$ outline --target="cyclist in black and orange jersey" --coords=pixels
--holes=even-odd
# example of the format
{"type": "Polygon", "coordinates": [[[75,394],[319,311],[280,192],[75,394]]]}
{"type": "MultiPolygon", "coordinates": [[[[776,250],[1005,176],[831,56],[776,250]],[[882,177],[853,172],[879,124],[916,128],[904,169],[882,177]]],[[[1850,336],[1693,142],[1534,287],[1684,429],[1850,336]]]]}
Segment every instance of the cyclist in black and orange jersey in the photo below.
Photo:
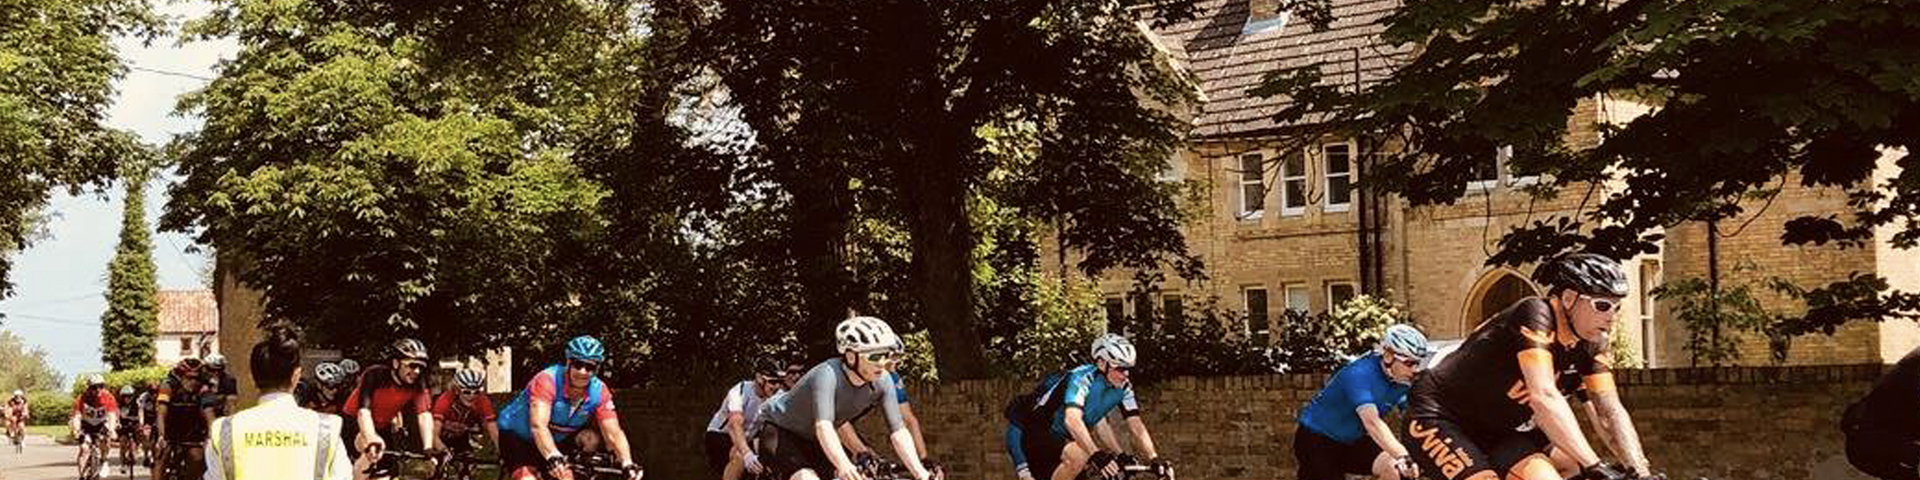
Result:
{"type": "MultiPolygon", "coordinates": [[[[189,357],[180,361],[161,385],[154,399],[157,413],[155,449],[158,454],[152,474],[154,480],[165,478],[173,451],[171,447],[177,444],[201,443],[206,440],[211,419],[207,417],[201,401],[204,394],[211,390],[203,369],[203,363],[199,358],[189,357]]],[[[189,470],[183,474],[188,478],[198,478],[204,465],[204,447],[192,446],[181,450],[194,458],[180,463],[189,470]]]]}
{"type": "Polygon", "coordinates": [[[1555,258],[1539,266],[1532,275],[1535,283],[1547,288],[1548,296],[1523,299],[1479,325],[1451,355],[1417,379],[1408,396],[1409,436],[1403,439],[1422,472],[1449,480],[1488,479],[1557,480],[1577,469],[1576,479],[1617,479],[1654,478],[1629,416],[1621,403],[1609,367],[1608,336],[1621,301],[1626,294],[1626,279],[1616,260],[1582,252],[1555,258]],[[1602,461],[1581,431],[1568,399],[1569,394],[1585,398],[1588,411],[1615,454],[1625,463],[1626,471],[1602,461]]]}

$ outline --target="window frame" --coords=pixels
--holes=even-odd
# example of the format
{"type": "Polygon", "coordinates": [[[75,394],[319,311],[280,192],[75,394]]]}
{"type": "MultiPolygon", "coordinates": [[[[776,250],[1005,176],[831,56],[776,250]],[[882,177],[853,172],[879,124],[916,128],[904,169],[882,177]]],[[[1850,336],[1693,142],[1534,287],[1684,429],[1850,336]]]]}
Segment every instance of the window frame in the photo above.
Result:
{"type": "Polygon", "coordinates": [[[1349,280],[1336,280],[1326,282],[1325,288],[1327,306],[1326,311],[1331,312],[1343,302],[1337,299],[1334,290],[1337,287],[1345,287],[1349,289],[1349,299],[1360,296],[1357,283],[1349,280]]]}
{"type": "Polygon", "coordinates": [[[1243,312],[1241,326],[1242,334],[1258,343],[1266,344],[1270,343],[1272,323],[1270,291],[1263,285],[1243,285],[1240,289],[1241,304],[1243,312]],[[1260,310],[1255,310],[1251,304],[1251,297],[1248,293],[1258,291],[1262,300],[1260,310]],[[1256,330],[1252,328],[1253,321],[1257,312],[1263,328],[1256,330]]]}
{"type": "Polygon", "coordinates": [[[1348,212],[1352,209],[1354,188],[1353,178],[1356,165],[1356,150],[1352,141],[1322,143],[1320,153],[1320,174],[1321,184],[1326,200],[1322,208],[1323,212],[1340,213],[1348,212]],[[1338,174],[1333,173],[1331,168],[1333,156],[1329,151],[1330,147],[1340,147],[1345,150],[1346,171],[1338,174]],[[1335,203],[1333,197],[1335,190],[1331,181],[1337,176],[1346,179],[1348,187],[1347,192],[1347,202],[1335,203]]]}
{"type": "Polygon", "coordinates": [[[1311,296],[1312,290],[1306,283],[1292,283],[1283,285],[1283,299],[1287,310],[1307,314],[1311,314],[1312,301],[1311,296]],[[1302,293],[1301,298],[1305,300],[1302,309],[1295,309],[1292,303],[1294,297],[1293,294],[1296,290],[1302,293]]]}
{"type": "Polygon", "coordinates": [[[1304,151],[1294,150],[1292,155],[1282,155],[1279,160],[1278,169],[1278,182],[1280,194],[1280,215],[1283,217],[1304,215],[1307,209],[1312,203],[1309,163],[1304,151]],[[1300,186],[1299,206],[1289,206],[1292,200],[1296,200],[1289,192],[1288,187],[1289,183],[1298,181],[1300,186]],[[1290,172],[1298,175],[1290,175],[1287,166],[1290,157],[1299,159],[1300,172],[1290,172]]]}
{"type": "Polygon", "coordinates": [[[1234,218],[1241,220],[1257,220],[1263,218],[1266,208],[1266,200],[1270,193],[1270,188],[1264,183],[1264,166],[1267,160],[1267,155],[1261,152],[1247,152],[1235,156],[1236,162],[1234,172],[1239,175],[1236,184],[1235,196],[1238,200],[1238,208],[1234,218]],[[1247,190],[1248,186],[1256,186],[1260,194],[1257,200],[1248,198],[1247,190]],[[1249,158],[1259,163],[1251,171],[1246,167],[1249,158]],[[1248,178],[1250,172],[1253,178],[1248,178]]]}

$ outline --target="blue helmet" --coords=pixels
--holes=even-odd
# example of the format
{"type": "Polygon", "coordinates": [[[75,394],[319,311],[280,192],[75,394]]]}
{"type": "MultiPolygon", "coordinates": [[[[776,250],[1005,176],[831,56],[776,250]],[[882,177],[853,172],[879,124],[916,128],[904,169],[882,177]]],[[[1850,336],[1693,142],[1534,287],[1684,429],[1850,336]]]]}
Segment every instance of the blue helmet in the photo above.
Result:
{"type": "Polygon", "coordinates": [[[567,360],[583,360],[597,362],[604,361],[605,352],[601,342],[591,336],[583,335],[570,340],[567,345],[566,356],[567,360]]]}

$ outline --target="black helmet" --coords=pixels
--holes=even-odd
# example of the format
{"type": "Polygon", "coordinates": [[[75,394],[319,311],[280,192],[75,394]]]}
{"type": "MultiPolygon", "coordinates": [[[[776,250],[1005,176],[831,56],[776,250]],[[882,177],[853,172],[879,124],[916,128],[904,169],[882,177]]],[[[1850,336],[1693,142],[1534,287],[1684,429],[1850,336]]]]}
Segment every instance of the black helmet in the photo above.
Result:
{"type": "Polygon", "coordinates": [[[1628,282],[1618,262],[1608,257],[1590,253],[1577,253],[1560,256],[1549,260],[1535,268],[1532,277],[1534,282],[1548,289],[1549,294],[1554,294],[1563,289],[1570,289],[1581,294],[1596,296],[1625,297],[1628,293],[1628,282]]]}
{"type": "Polygon", "coordinates": [[[425,346],[420,341],[410,338],[404,338],[394,342],[390,348],[389,356],[394,359],[413,360],[428,360],[428,354],[425,346]]]}
{"type": "Polygon", "coordinates": [[[769,355],[759,357],[754,360],[752,366],[752,373],[759,375],[766,375],[776,377],[783,375],[787,363],[776,356],[769,355]]]}

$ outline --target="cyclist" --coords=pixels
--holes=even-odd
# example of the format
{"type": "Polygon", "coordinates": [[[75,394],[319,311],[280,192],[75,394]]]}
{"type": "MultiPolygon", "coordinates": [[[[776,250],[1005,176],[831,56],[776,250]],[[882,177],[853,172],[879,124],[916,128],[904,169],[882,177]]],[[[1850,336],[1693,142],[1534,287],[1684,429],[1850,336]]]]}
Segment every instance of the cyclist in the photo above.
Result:
{"type": "Polygon", "coordinates": [[[756,420],[763,401],[783,389],[783,365],[770,357],[762,357],[753,363],[754,377],[740,382],[729,390],[708,424],[703,443],[710,469],[725,480],[737,480],[743,471],[758,475],[764,471],[764,466],[748,442],[747,429],[756,420]]]}
{"type": "Polygon", "coordinates": [[[596,374],[606,361],[604,348],[598,340],[590,336],[578,336],[567,343],[565,357],[566,363],[549,366],[537,373],[498,416],[498,428],[505,433],[500,439],[502,468],[513,479],[536,479],[543,471],[549,478],[572,479],[572,474],[567,458],[573,452],[600,452],[603,443],[610,446],[616,459],[630,480],[639,480],[645,473],[637,464],[618,419],[612,390],[596,374]]]}
{"type": "Polygon", "coordinates": [[[24,435],[24,427],[26,420],[30,415],[30,405],[24,390],[15,389],[7,403],[3,412],[5,417],[7,432],[10,438],[14,439],[16,446],[24,435]]]}
{"type": "Polygon", "coordinates": [[[226,416],[230,410],[237,395],[237,380],[226,370],[227,362],[224,356],[218,353],[210,353],[205,360],[206,366],[209,370],[209,395],[202,401],[209,410],[209,418],[216,418],[226,416]]]}
{"type": "Polygon", "coordinates": [[[424,345],[416,339],[404,338],[394,342],[389,348],[389,363],[367,367],[343,405],[343,411],[348,413],[344,435],[355,440],[350,455],[356,457],[355,472],[363,472],[382,458],[388,448],[408,441],[408,432],[417,434],[419,453],[432,453],[437,431],[431,412],[432,397],[425,380],[429,355],[424,345]],[[415,425],[407,425],[402,413],[414,414],[415,425]]]}
{"type": "Polygon", "coordinates": [[[156,452],[155,439],[156,435],[155,431],[158,418],[156,397],[158,388],[157,382],[147,381],[140,386],[135,402],[142,423],[138,434],[139,448],[144,451],[143,464],[151,468],[154,464],[156,452]]]}
{"type": "Polygon", "coordinates": [[[359,363],[352,359],[343,359],[337,362],[348,380],[357,381],[358,376],[361,371],[361,367],[359,363]]]}
{"type": "Polygon", "coordinates": [[[121,419],[117,433],[119,440],[118,446],[123,468],[130,470],[136,464],[137,450],[140,444],[141,433],[147,420],[138,405],[138,397],[139,393],[133,385],[126,385],[121,388],[116,399],[117,404],[126,405],[130,407],[125,417],[121,419]]]}
{"type": "Polygon", "coordinates": [[[166,479],[167,470],[177,463],[185,468],[181,478],[199,478],[204,465],[203,446],[194,444],[205,443],[210,421],[201,405],[202,396],[209,390],[201,359],[188,357],[176,364],[155,395],[157,418],[156,452],[160,453],[155,463],[160,466],[151,471],[154,480],[166,479]],[[181,447],[181,452],[191,457],[179,462],[172,461],[176,444],[181,447]]]}
{"type": "Polygon", "coordinates": [[[1626,278],[1616,261],[1600,255],[1581,253],[1556,257],[1535,268],[1534,283],[1547,288],[1547,296],[1525,298],[1480,324],[1455,351],[1415,381],[1408,398],[1409,437],[1403,440],[1422,472],[1450,480],[1502,478],[1531,480],[1562,479],[1561,468],[1580,472],[1574,478],[1597,479],[1643,478],[1652,474],[1630,418],[1622,405],[1608,365],[1608,335],[1626,289],[1626,278]],[[1587,398],[1587,407],[1603,438],[1631,473],[1603,462],[1581,431],[1568,400],[1569,394],[1587,398]]]}
{"type": "Polygon", "coordinates": [[[1008,448],[1020,478],[1029,479],[1037,476],[1061,480],[1076,479],[1089,466],[1109,478],[1117,476],[1123,459],[1121,446],[1106,419],[1113,410],[1119,409],[1128,426],[1137,447],[1163,479],[1171,476],[1171,464],[1160,457],[1143,419],[1131,383],[1131,372],[1136,364],[1136,349],[1126,338],[1116,334],[1106,334],[1096,339],[1090,348],[1094,362],[1045,378],[1034,394],[1017,397],[1009,409],[1008,448]],[[1095,444],[1095,428],[1107,449],[1095,444]]]}
{"type": "Polygon", "coordinates": [[[1381,480],[1419,479],[1419,469],[1383,417],[1386,411],[1403,406],[1407,390],[1420,367],[1431,354],[1426,337],[1415,327],[1405,324],[1388,327],[1377,350],[1350,362],[1331,377],[1327,384],[1301,412],[1294,440],[1299,480],[1344,480],[1347,474],[1370,474],[1381,480]]]}
{"type": "Polygon", "coordinates": [[[116,438],[116,433],[119,427],[119,411],[118,404],[113,395],[107,388],[104,379],[98,375],[93,375],[88,378],[86,389],[75,399],[70,421],[70,427],[76,437],[82,439],[81,445],[77,457],[77,463],[82,466],[89,465],[96,450],[104,454],[116,438]]]}
{"type": "Polygon", "coordinates": [[[1845,449],[1849,462],[1862,473],[1889,480],[1920,480],[1920,349],[1916,349],[1899,360],[1863,398],[1849,405],[1842,418],[1841,426],[1845,439],[1845,449]]]}
{"type": "Polygon", "coordinates": [[[335,363],[321,362],[315,366],[313,377],[301,380],[294,390],[294,396],[299,406],[325,414],[334,415],[341,415],[341,404],[344,400],[341,386],[346,383],[347,377],[343,369],[335,363]]]}
{"type": "Polygon", "coordinates": [[[791,389],[768,400],[763,407],[756,428],[757,451],[764,454],[764,463],[780,478],[795,480],[813,480],[830,477],[858,480],[863,477],[843,446],[842,437],[853,419],[869,408],[879,406],[890,428],[888,439],[914,479],[924,480],[935,476],[923,466],[902,418],[892,379],[887,373],[902,355],[902,343],[886,323],[874,317],[854,317],[838,323],[835,330],[836,348],[841,356],[820,363],[803,375],[791,389]]]}
{"type": "Polygon", "coordinates": [[[484,375],[476,370],[464,369],[455,374],[453,388],[439,396],[434,403],[432,413],[436,423],[441,428],[437,438],[440,442],[436,449],[443,452],[457,452],[471,453],[476,445],[473,435],[476,430],[484,431],[489,446],[497,450],[499,443],[499,429],[495,423],[497,416],[490,399],[483,393],[484,375]]]}

